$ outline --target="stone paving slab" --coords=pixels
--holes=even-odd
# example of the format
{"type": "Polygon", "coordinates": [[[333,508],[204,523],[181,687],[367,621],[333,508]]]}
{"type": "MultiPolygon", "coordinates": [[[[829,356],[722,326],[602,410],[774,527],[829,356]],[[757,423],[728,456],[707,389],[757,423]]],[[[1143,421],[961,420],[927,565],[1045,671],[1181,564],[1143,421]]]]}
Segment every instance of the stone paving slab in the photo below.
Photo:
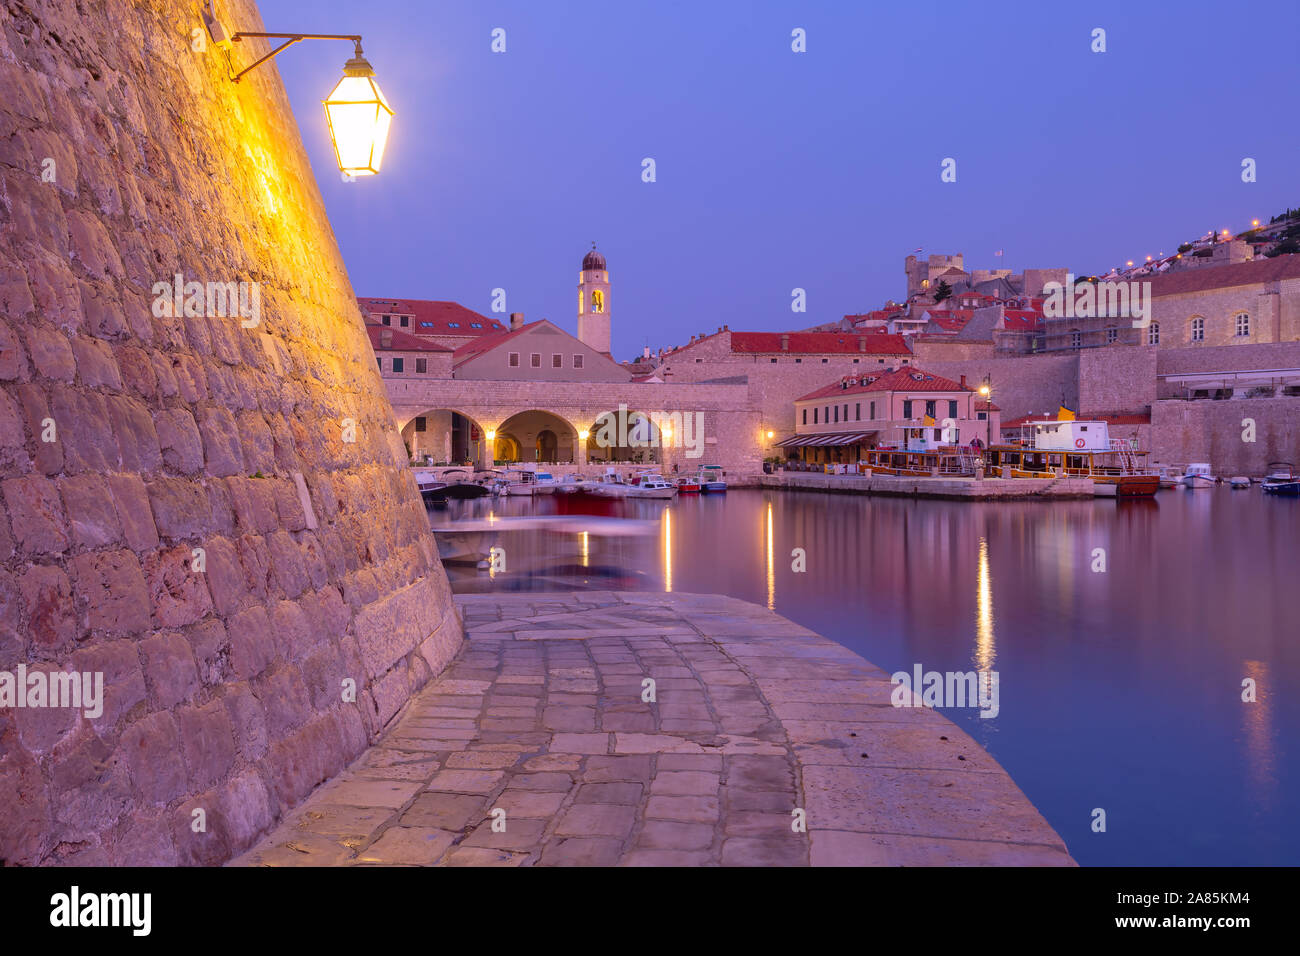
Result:
{"type": "Polygon", "coordinates": [[[637,592],[588,592],[569,594],[458,595],[467,641],[448,669],[407,704],[376,745],[287,816],[280,826],[231,865],[661,866],[1074,865],[1064,844],[1000,766],[966,734],[933,709],[892,707],[888,674],[832,641],[756,605],[723,596],[637,592]],[[643,680],[654,679],[654,701],[643,700],[643,680]],[[791,825],[802,809],[807,830],[791,825]]]}

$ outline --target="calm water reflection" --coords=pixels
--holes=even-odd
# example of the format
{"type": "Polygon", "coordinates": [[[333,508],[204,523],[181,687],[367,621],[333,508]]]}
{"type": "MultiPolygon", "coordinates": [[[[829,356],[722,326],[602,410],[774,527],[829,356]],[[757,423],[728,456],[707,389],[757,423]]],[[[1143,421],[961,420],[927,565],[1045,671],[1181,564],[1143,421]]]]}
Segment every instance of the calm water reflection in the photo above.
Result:
{"type": "MultiPolygon", "coordinates": [[[[591,503],[627,516],[658,519],[659,534],[642,539],[555,539],[534,531],[508,536],[509,573],[494,576],[473,569],[455,574],[455,588],[629,587],[724,593],[760,604],[839,641],[888,671],[996,669],[1000,676],[1000,715],[980,720],[976,711],[945,710],[998,758],[1084,864],[1300,864],[1300,807],[1294,751],[1300,698],[1300,502],[1265,497],[1255,490],[1163,491],[1154,502],[966,503],[750,491],[656,502],[591,503]],[[1090,832],[1091,810],[1106,809],[1107,833],[1090,832]],[[1258,703],[1240,701],[1246,677],[1258,685],[1258,703]],[[806,572],[791,570],[796,547],[806,552],[806,572]],[[1094,572],[1095,549],[1104,549],[1105,572],[1094,572]]],[[[528,514],[578,507],[559,498],[466,504],[501,514],[528,514]]]]}

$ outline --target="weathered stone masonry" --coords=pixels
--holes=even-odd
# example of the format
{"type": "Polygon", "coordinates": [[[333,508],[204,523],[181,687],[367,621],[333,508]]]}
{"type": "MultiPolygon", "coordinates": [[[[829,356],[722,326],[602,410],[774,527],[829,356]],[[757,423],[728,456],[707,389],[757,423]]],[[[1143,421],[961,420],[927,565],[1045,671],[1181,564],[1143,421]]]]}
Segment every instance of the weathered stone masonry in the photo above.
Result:
{"type": "MultiPolygon", "coordinates": [[[[162,0],[94,4],[0,0],[0,647],[0,672],[18,668],[103,672],[105,704],[98,718],[67,708],[0,708],[0,863],[216,863],[251,844],[285,812],[364,749],[409,697],[456,654],[462,634],[362,322],[282,85],[272,65],[231,84],[223,51],[192,52],[190,31],[201,25],[197,3],[162,0]],[[260,283],[260,322],[245,329],[238,316],[154,317],[152,286],[179,273],[188,281],[260,283]],[[194,833],[195,809],[204,810],[206,830],[194,833]],[[348,678],[356,681],[356,702],[344,700],[348,678]]],[[[238,0],[221,5],[231,29],[264,30],[254,4],[238,0]]],[[[266,48],[246,42],[235,57],[250,60],[266,48]]]]}

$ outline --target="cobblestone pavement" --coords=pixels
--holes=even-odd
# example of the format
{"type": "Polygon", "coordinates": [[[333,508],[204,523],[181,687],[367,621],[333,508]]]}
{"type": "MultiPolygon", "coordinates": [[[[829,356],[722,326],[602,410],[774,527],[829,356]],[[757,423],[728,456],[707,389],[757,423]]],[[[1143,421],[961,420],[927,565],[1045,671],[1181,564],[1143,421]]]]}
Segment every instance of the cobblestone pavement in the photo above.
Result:
{"type": "Polygon", "coordinates": [[[963,732],[935,711],[891,706],[889,676],[846,649],[756,605],[716,595],[596,592],[459,596],[467,642],[448,670],[414,698],[381,740],[340,776],[321,787],[235,865],[640,865],[1073,864],[1063,843],[999,766],[963,732]],[[644,701],[646,677],[654,680],[654,702],[644,701]]]}

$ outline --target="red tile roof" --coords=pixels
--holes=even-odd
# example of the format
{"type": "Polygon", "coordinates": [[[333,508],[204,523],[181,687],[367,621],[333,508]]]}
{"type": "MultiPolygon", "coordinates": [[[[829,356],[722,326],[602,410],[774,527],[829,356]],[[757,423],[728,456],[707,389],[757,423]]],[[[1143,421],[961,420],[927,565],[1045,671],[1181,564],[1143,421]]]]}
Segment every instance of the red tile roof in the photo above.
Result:
{"type": "Polygon", "coordinates": [[[525,331],[547,320],[543,319],[524,325],[517,329],[499,332],[472,340],[455,348],[453,356],[453,364],[458,365],[482,353],[490,350],[516,337],[525,331]]]}
{"type": "Polygon", "coordinates": [[[363,314],[389,314],[414,316],[410,328],[401,331],[417,335],[437,335],[474,337],[493,334],[505,330],[506,326],[500,321],[486,317],[455,302],[446,301],[358,297],[358,302],[363,314]]]}
{"type": "Polygon", "coordinates": [[[373,349],[377,351],[411,351],[434,352],[452,352],[450,348],[422,337],[412,335],[400,330],[368,322],[366,327],[373,349]],[[384,344],[385,337],[388,337],[388,344],[384,344]]]}
{"type": "Polygon", "coordinates": [[[1042,328],[1043,316],[1040,311],[1013,309],[1004,309],[1004,315],[1003,328],[1009,331],[1030,331],[1042,328]]]}
{"type": "Polygon", "coordinates": [[[1300,278],[1300,254],[1289,254],[1271,258],[1255,259],[1245,262],[1227,265],[1198,267],[1179,270],[1160,275],[1150,280],[1153,297],[1183,294],[1249,284],[1269,282],[1285,279],[1300,278]]]}
{"type": "Polygon", "coordinates": [[[834,395],[889,391],[905,391],[911,393],[940,392],[971,392],[975,390],[957,382],[913,366],[905,366],[901,368],[844,377],[815,391],[799,397],[795,401],[810,400],[834,395]],[[856,382],[866,380],[866,384],[844,386],[844,382],[856,382]]]}
{"type": "Polygon", "coordinates": [[[849,333],[827,332],[731,332],[732,353],[754,353],[829,354],[836,353],[849,354],[858,353],[880,355],[910,355],[911,351],[903,335],[878,332],[849,333]],[[788,335],[788,349],[782,349],[782,339],[788,335]]]}

